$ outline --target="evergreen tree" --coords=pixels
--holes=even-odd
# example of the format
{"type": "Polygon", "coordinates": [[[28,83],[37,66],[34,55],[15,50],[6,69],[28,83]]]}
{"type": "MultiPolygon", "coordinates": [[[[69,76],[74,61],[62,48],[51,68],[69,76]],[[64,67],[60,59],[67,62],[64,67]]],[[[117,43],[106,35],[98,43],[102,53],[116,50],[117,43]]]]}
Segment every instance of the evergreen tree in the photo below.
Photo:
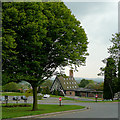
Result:
{"type": "Polygon", "coordinates": [[[120,93],[120,59],[119,57],[118,69],[118,90],[120,93]]]}
{"type": "Polygon", "coordinates": [[[115,80],[116,82],[116,67],[115,62],[113,58],[108,58],[107,60],[105,69],[104,74],[104,85],[103,94],[104,92],[103,97],[105,99],[112,99],[113,101],[114,93],[115,93],[117,88],[116,87],[115,82],[116,84],[115,80]]]}
{"type": "Polygon", "coordinates": [[[108,51],[113,59],[115,60],[115,63],[117,67],[116,66],[117,74],[117,81],[116,79],[117,84],[116,82],[118,88],[117,91],[117,92],[120,91],[120,33],[115,33],[115,34],[111,36],[113,36],[111,40],[112,44],[113,43],[112,47],[111,45],[109,49],[108,47],[108,51]]]}

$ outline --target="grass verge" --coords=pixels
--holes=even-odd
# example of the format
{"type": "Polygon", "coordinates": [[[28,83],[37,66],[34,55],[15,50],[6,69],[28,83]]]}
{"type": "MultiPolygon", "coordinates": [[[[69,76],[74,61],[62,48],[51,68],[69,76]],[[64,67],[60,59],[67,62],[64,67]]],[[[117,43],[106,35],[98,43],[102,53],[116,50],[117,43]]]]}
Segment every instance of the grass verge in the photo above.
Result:
{"type": "Polygon", "coordinates": [[[41,114],[56,112],[71,110],[80,109],[86,108],[84,106],[70,105],[65,105],[61,106],[57,105],[50,105],[38,104],[38,111],[31,111],[32,109],[32,105],[31,103],[31,107],[2,107],[2,119],[12,118],[24,116],[36,115],[41,114]]]}
{"type": "Polygon", "coordinates": [[[11,96],[21,96],[25,95],[25,93],[15,92],[2,92],[2,96],[6,96],[4,95],[11,96]]]}
{"type": "Polygon", "coordinates": [[[75,100],[76,99],[72,100],[75,102],[80,102],[91,103],[91,102],[94,103],[109,103],[116,102],[120,102],[120,100],[108,101],[98,101],[96,102],[95,100],[91,101],[87,101],[75,100]]]}
{"type": "Polygon", "coordinates": [[[61,97],[63,101],[64,100],[75,100],[72,98],[62,96],[52,95],[50,95],[50,97],[54,97],[57,98],[61,97]]]}

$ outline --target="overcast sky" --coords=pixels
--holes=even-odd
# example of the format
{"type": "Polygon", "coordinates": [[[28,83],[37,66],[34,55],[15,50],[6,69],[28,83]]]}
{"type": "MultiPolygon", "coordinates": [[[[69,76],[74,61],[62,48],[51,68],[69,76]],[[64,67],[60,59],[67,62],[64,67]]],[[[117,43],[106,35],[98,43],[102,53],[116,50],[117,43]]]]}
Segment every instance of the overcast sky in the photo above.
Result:
{"type": "MultiPolygon", "coordinates": [[[[77,77],[90,78],[94,78],[99,77],[96,75],[100,72],[99,68],[105,65],[102,62],[103,59],[108,57],[109,55],[107,49],[111,44],[110,39],[112,38],[112,34],[117,33],[118,31],[118,3],[116,2],[65,2],[66,5],[80,22],[84,29],[87,35],[89,43],[88,47],[88,51],[90,55],[87,58],[86,62],[86,66],[81,66],[83,67],[78,68],[78,72],[74,72],[74,76],[77,77]]],[[[68,66],[65,70],[66,75],[69,75],[69,69],[68,66]]]]}

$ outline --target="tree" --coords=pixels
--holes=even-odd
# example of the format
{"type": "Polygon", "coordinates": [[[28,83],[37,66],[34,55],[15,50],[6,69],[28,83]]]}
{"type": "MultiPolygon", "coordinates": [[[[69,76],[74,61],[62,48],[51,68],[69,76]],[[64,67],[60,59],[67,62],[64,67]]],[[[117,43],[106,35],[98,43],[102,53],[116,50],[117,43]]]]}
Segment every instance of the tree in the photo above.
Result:
{"type": "Polygon", "coordinates": [[[51,88],[53,81],[52,80],[48,80],[46,81],[42,84],[40,85],[43,87],[49,87],[49,90],[51,88]]]}
{"type": "MultiPolygon", "coordinates": [[[[115,87],[114,92],[116,92],[120,91],[120,46],[119,48],[120,44],[120,33],[115,33],[110,41],[112,42],[112,47],[111,45],[108,49],[108,53],[110,53],[110,57],[109,58],[113,59],[115,68],[116,70],[116,76],[117,77],[113,76],[115,78],[113,82],[114,82],[114,89],[115,87]]],[[[100,67],[101,73],[97,74],[100,75],[104,75],[105,73],[105,68],[101,67],[101,69],[100,67]]],[[[107,63],[107,59],[104,59],[102,62],[106,64],[107,63]]]]}
{"type": "Polygon", "coordinates": [[[20,88],[20,87],[17,83],[11,82],[7,84],[2,87],[2,90],[8,92],[18,92],[20,88]]]}
{"type": "Polygon", "coordinates": [[[85,79],[82,79],[80,82],[79,87],[85,88],[84,87],[89,84],[89,81],[85,79]]]}
{"type": "Polygon", "coordinates": [[[112,47],[111,45],[109,49],[108,47],[108,51],[113,59],[114,59],[117,67],[116,68],[117,72],[117,76],[118,80],[116,80],[117,82],[118,91],[116,92],[120,91],[120,33],[114,33],[116,34],[112,35],[113,36],[111,42],[113,43],[112,47]]]}
{"type": "Polygon", "coordinates": [[[50,89],[47,85],[47,87],[43,87],[42,90],[42,94],[50,94],[50,89]]]}
{"type": "Polygon", "coordinates": [[[114,93],[116,92],[115,82],[116,84],[115,80],[116,82],[116,67],[115,62],[113,58],[108,58],[106,64],[104,76],[104,85],[103,94],[104,92],[103,97],[105,99],[112,99],[113,100],[114,93]]]}
{"type": "Polygon", "coordinates": [[[120,46],[119,48],[120,44],[120,33],[116,33],[111,36],[113,36],[111,40],[109,40],[113,43],[112,47],[111,45],[109,49],[108,47],[108,53],[110,53],[111,57],[115,60],[117,67],[120,59],[120,55],[119,57],[120,53],[120,46]]]}
{"type": "Polygon", "coordinates": [[[118,91],[120,91],[120,59],[119,57],[118,69],[118,91]]]}
{"type": "Polygon", "coordinates": [[[41,85],[41,84],[55,73],[56,68],[71,65],[72,67],[72,63],[75,67],[85,64],[86,56],[88,55],[87,50],[87,37],[84,30],[80,24],[80,22],[76,19],[74,15],[71,15],[71,11],[65,6],[63,2],[6,2],[2,4],[2,20],[3,26],[2,24],[3,36],[3,77],[3,83],[14,81],[18,82],[22,80],[26,81],[30,83],[33,89],[33,110],[37,110],[37,87],[41,85]]]}

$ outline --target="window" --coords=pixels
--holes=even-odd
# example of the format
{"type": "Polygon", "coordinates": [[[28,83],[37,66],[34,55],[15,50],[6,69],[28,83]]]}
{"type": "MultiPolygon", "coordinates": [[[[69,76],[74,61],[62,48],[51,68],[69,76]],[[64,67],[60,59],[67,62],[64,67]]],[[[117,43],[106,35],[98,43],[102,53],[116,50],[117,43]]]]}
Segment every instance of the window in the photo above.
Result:
{"type": "Polygon", "coordinates": [[[76,85],[76,82],[75,83],[76,85]]]}
{"type": "Polygon", "coordinates": [[[67,88],[69,88],[68,85],[67,88]]]}
{"type": "Polygon", "coordinates": [[[65,82],[64,83],[65,85],[65,82]]]}
{"type": "Polygon", "coordinates": [[[76,86],[75,87],[76,89],[76,86]]]}
{"type": "Polygon", "coordinates": [[[64,79],[65,81],[65,78],[64,79]]]}
{"type": "Polygon", "coordinates": [[[70,87],[71,89],[71,86],[70,87]]]}
{"type": "Polygon", "coordinates": [[[73,88],[75,87],[73,86],[72,86],[73,88]]]}
{"type": "Polygon", "coordinates": [[[73,85],[73,82],[72,83],[73,85]]]}
{"type": "Polygon", "coordinates": [[[68,82],[67,83],[68,85],[68,82]]]}
{"type": "Polygon", "coordinates": [[[72,83],[70,82],[69,82],[70,84],[72,83]]]}

